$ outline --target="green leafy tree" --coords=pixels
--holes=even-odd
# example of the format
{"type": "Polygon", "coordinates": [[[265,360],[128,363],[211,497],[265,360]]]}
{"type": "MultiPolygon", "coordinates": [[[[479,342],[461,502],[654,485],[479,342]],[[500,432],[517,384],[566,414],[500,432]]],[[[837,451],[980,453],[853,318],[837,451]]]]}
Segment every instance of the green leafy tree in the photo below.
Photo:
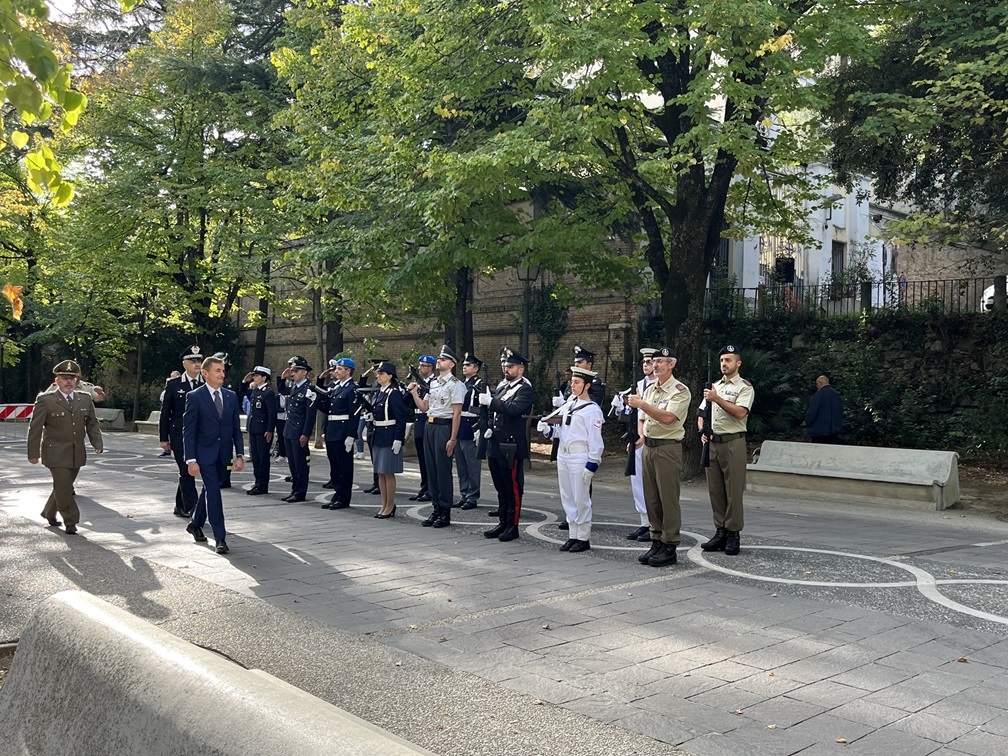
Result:
{"type": "MultiPolygon", "coordinates": [[[[328,205],[341,211],[362,208],[392,222],[380,260],[408,260],[397,268],[417,293],[440,283],[447,268],[428,257],[440,244],[437,260],[463,260],[475,270],[492,270],[526,253],[552,271],[576,273],[586,286],[616,284],[619,264],[602,240],[616,229],[628,229],[642,240],[641,253],[661,307],[665,338],[680,353],[680,373],[694,389],[702,383],[700,349],[706,281],[722,236],[740,237],[756,229],[802,239],[806,233],[803,203],[814,197],[814,179],[799,168],[824,154],[813,114],[827,99],[815,79],[837,55],[857,55],[865,43],[864,14],[871,9],[839,2],[719,0],[702,3],[637,2],[598,5],[570,2],[491,3],[420,0],[405,5],[395,0],[348,5],[308,0],[299,8],[295,28],[322,30],[308,44],[282,51],[274,58],[299,99],[288,124],[313,148],[328,205]],[[521,199],[534,205],[541,189],[541,210],[521,219],[503,214],[521,199]],[[404,243],[409,237],[427,242],[422,256],[404,243]],[[475,244],[457,230],[480,232],[475,244]]],[[[361,234],[350,220],[341,233],[361,234]]]]}
{"type": "Polygon", "coordinates": [[[909,202],[919,210],[897,230],[906,237],[978,244],[998,252],[1008,248],[1008,155],[1005,148],[1008,131],[1008,34],[1008,5],[992,0],[965,3],[943,0],[927,3],[914,0],[886,6],[887,22],[879,26],[868,54],[847,59],[831,80],[835,95],[827,114],[832,125],[833,159],[841,178],[849,180],[857,173],[874,176],[876,193],[882,200],[909,202]]]}

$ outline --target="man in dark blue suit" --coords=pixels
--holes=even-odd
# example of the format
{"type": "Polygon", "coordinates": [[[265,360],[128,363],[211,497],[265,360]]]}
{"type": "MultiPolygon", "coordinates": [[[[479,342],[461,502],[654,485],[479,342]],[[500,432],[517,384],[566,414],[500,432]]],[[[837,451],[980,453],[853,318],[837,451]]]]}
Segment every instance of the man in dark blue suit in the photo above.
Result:
{"type": "Polygon", "coordinates": [[[236,393],[223,387],[225,376],[224,360],[216,357],[207,357],[202,364],[203,386],[187,394],[183,425],[184,452],[189,474],[202,479],[203,487],[187,530],[197,542],[206,542],[202,527],[209,518],[215,537],[217,554],[228,553],[220,487],[234,449],[234,471],[241,472],[244,467],[244,450],[239,418],[239,404],[236,393]]]}

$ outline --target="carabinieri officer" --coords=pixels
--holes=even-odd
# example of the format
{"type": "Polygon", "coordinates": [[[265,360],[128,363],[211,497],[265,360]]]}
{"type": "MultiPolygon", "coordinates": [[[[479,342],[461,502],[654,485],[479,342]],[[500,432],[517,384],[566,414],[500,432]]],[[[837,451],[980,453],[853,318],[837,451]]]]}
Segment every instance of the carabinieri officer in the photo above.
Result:
{"type": "Polygon", "coordinates": [[[243,378],[243,383],[251,382],[249,396],[250,408],[247,421],[247,430],[249,437],[250,453],[254,474],[254,485],[246,493],[250,495],[259,495],[268,493],[270,474],[270,449],[276,427],[279,403],[277,396],[270,386],[271,372],[269,367],[257,366],[243,378]]]}
{"type": "Polygon", "coordinates": [[[306,377],[312,369],[303,356],[295,356],[289,361],[289,365],[281,375],[281,379],[292,378],[294,383],[289,386],[281,382],[280,391],[287,396],[287,419],[284,432],[286,449],[292,473],[292,492],[280,500],[292,503],[304,501],[306,497],[310,467],[310,450],[308,443],[314,427],[318,400],[318,395],[306,377]]]}
{"type": "Polygon", "coordinates": [[[327,392],[320,395],[320,407],[326,415],[325,441],[334,493],[329,501],[320,505],[324,509],[335,510],[350,507],[354,468],[352,452],[357,432],[358,418],[355,413],[356,405],[355,384],[352,377],[356,362],[346,356],[330,360],[329,369],[320,374],[316,382],[320,388],[324,388],[326,381],[331,381],[327,392]]]}

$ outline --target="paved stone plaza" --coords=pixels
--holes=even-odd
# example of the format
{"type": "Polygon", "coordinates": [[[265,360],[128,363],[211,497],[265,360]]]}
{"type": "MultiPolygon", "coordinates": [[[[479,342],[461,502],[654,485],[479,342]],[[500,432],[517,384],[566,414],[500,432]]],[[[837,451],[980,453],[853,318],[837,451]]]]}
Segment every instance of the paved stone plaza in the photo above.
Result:
{"type": "MultiPolygon", "coordinates": [[[[428,508],[405,500],[417,487],[415,462],[399,479],[397,520],[375,520],[378,498],[357,493],[349,510],[322,511],[325,452],[315,452],[308,503],[282,504],[288,486],[278,480],[269,496],[247,497],[252,473],[234,474],[236,489],[224,492],[231,553],[222,557],[184,533],[184,522],[173,516],[175,464],[158,456],[156,437],[108,433],[108,454],[90,457],[76,485],[83,519],[78,537],[45,527],[38,514],[51,485],[47,469],[26,462],[23,440],[0,440],[4,484],[0,500],[0,642],[17,638],[37,603],[60,589],[86,589],[193,642],[265,670],[439,754],[742,754],[1008,754],[1008,525],[987,514],[960,511],[924,512],[748,495],[742,555],[704,555],[696,544],[712,531],[705,489],[683,488],[684,539],[676,566],[658,570],[636,563],[641,547],[623,539],[638,521],[623,481],[596,484],[591,552],[562,554],[561,509],[551,468],[538,461],[527,475],[522,539],[507,545],[482,538],[494,489],[484,474],[484,504],[468,513],[453,509],[454,527],[443,531],[418,527],[428,508]]],[[[370,482],[370,467],[357,461],[358,482],[370,482]]]]}

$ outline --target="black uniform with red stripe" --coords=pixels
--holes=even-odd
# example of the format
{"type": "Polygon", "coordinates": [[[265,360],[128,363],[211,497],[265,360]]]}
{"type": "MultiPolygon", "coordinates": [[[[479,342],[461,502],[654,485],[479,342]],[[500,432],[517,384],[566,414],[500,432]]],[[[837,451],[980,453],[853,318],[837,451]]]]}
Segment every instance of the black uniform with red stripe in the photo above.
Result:
{"type": "Polygon", "coordinates": [[[517,525],[519,521],[524,487],[524,471],[523,460],[529,457],[529,443],[526,431],[526,416],[531,412],[535,398],[532,384],[523,377],[517,381],[504,383],[495,393],[490,404],[492,433],[488,446],[488,465],[498,497],[500,525],[504,526],[517,525]]]}

